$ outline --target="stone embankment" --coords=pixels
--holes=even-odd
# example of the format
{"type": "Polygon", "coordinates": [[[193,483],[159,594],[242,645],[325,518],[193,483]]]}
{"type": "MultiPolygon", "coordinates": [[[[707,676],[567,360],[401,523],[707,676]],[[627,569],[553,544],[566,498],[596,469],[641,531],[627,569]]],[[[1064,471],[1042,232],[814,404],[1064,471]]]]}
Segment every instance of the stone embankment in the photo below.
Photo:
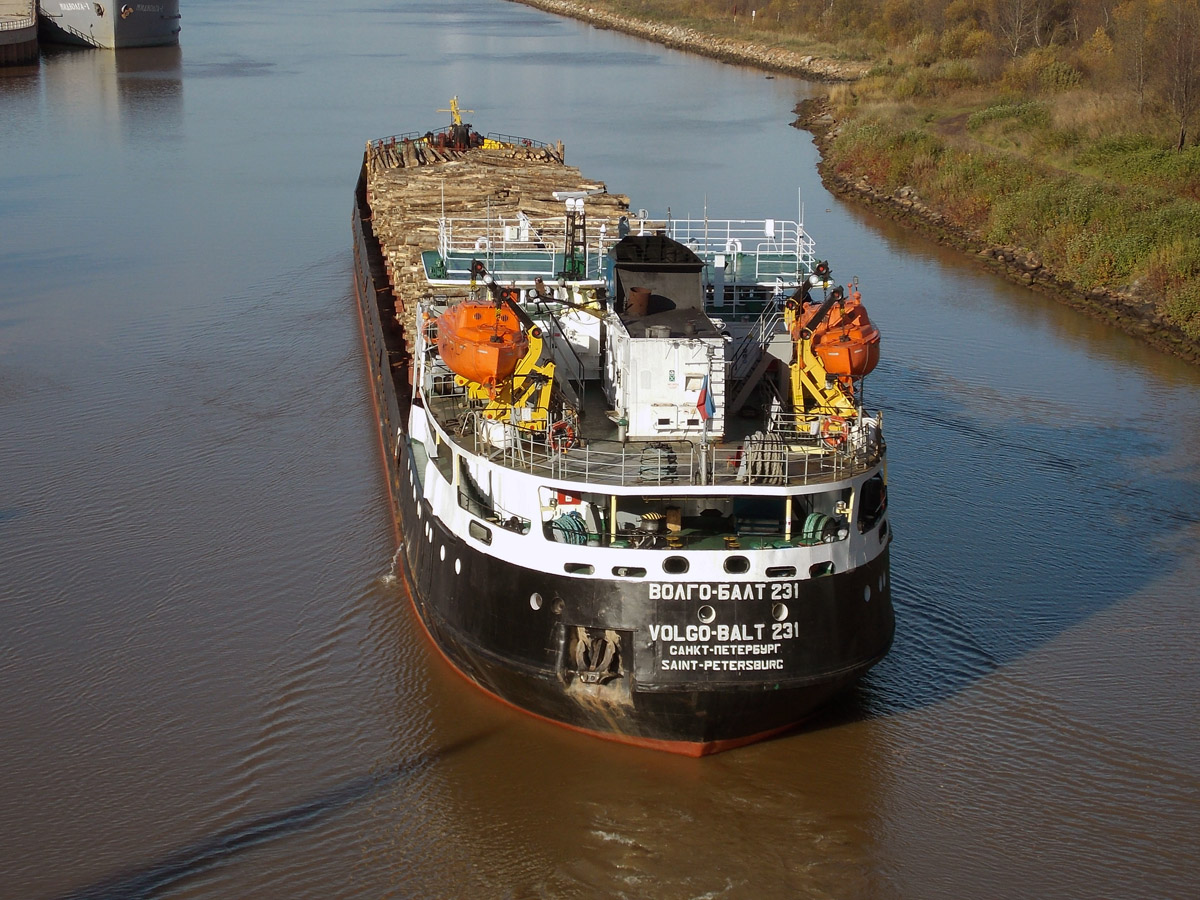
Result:
{"type": "Polygon", "coordinates": [[[643,38],[671,48],[690,52],[730,63],[762,69],[767,72],[793,75],[811,80],[834,82],[854,80],[862,76],[869,67],[868,63],[824,58],[766,45],[699,32],[685,27],[624,16],[606,9],[568,0],[514,0],[525,5],[608,29],[643,38]]]}
{"type": "Polygon", "coordinates": [[[1067,304],[1106,321],[1159,348],[1192,362],[1200,362],[1200,348],[1163,314],[1163,298],[1131,291],[1116,291],[1104,288],[1085,289],[1047,269],[1037,254],[1025,248],[990,244],[977,233],[957,225],[938,210],[924,203],[914,188],[908,185],[891,192],[877,188],[864,177],[847,177],[835,171],[826,161],[826,149],[837,136],[838,125],[827,102],[820,97],[803,101],[795,108],[799,118],[792,124],[811,133],[821,154],[818,168],[823,182],[830,190],[868,205],[884,215],[920,229],[942,243],[973,255],[1008,279],[1046,293],[1067,304]]]}

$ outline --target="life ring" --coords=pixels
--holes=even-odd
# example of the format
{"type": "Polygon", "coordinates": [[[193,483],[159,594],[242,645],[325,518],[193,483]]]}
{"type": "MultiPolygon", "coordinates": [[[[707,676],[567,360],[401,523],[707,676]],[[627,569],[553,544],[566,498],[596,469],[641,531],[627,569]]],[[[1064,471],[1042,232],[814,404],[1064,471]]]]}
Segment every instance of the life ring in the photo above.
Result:
{"type": "Polygon", "coordinates": [[[838,449],[846,443],[848,431],[845,418],[837,416],[829,416],[822,420],[820,428],[820,435],[822,442],[832,449],[838,449]]]}
{"type": "Polygon", "coordinates": [[[548,442],[551,448],[557,452],[565,452],[575,445],[575,431],[566,420],[559,420],[552,424],[549,430],[548,442]]]}

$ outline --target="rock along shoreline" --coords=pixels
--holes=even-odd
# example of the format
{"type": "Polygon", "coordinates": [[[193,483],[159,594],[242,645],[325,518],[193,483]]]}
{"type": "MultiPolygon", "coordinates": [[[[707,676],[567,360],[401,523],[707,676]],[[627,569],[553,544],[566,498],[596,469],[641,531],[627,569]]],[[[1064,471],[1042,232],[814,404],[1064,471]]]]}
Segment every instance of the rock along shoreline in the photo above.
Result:
{"type": "Polygon", "coordinates": [[[782,48],[703,33],[693,29],[635,18],[570,0],[511,0],[518,3],[603,28],[642,38],[670,48],[686,51],[725,62],[756,68],[768,73],[792,75],[815,81],[834,82],[851,81],[861,77],[869,68],[869,63],[838,60],[803,54],[782,48]]]}
{"type": "MultiPolygon", "coordinates": [[[[1163,351],[1200,365],[1200,347],[1162,314],[1161,299],[1101,288],[1085,290],[1047,269],[1035,253],[1019,247],[991,245],[972,232],[960,228],[935,209],[924,204],[911,186],[889,193],[876,189],[864,178],[849,178],[834,171],[826,161],[826,151],[837,133],[837,123],[825,97],[805,99],[796,108],[795,127],[809,131],[822,156],[817,169],[826,187],[976,258],[998,274],[1102,320],[1163,351]]],[[[512,0],[521,4],[717,60],[826,83],[853,81],[867,72],[869,64],[814,57],[779,48],[705,34],[693,29],[641,20],[567,0],[512,0]]]]}

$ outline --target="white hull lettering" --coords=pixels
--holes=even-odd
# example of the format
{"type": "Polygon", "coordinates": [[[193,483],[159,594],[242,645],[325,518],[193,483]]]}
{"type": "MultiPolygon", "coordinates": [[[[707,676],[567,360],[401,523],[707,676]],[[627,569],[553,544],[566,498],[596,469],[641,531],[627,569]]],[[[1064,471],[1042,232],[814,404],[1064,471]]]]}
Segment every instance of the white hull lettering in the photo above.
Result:
{"type": "MultiPolygon", "coordinates": [[[[649,629],[651,641],[696,643],[714,640],[722,643],[760,641],[765,637],[766,624],[760,623],[752,624],[715,625],[717,626],[699,625],[650,624],[649,629]]],[[[772,640],[780,640],[782,636],[792,637],[791,628],[787,635],[782,635],[777,623],[773,629],[772,640]]],[[[798,630],[794,636],[799,637],[798,630]]]]}
{"type": "Polygon", "coordinates": [[[649,600],[710,601],[743,600],[784,599],[799,595],[799,585],[791,582],[781,583],[760,583],[756,582],[736,583],[723,582],[714,584],[702,583],[652,582],[648,584],[649,600]]]}

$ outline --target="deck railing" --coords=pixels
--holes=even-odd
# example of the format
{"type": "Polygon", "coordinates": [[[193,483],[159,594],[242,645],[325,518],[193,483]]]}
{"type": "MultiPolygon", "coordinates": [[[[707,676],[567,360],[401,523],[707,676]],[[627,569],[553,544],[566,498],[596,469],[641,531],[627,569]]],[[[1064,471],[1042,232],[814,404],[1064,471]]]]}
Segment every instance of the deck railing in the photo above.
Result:
{"type": "Polygon", "coordinates": [[[9,31],[30,28],[36,25],[37,21],[36,16],[31,14],[20,18],[15,17],[5,20],[0,20],[0,31],[9,31]]]}
{"type": "Polygon", "coordinates": [[[879,461],[885,448],[878,426],[878,418],[870,419],[871,426],[832,441],[795,429],[785,416],[735,446],[708,445],[686,441],[606,441],[571,445],[547,440],[544,435],[469,414],[453,420],[451,438],[468,453],[483,456],[506,467],[561,481],[636,487],[729,486],[799,486],[845,479],[865,470],[879,461]]]}
{"type": "MultiPolygon", "coordinates": [[[[626,223],[631,233],[664,233],[693,250],[710,268],[705,282],[712,283],[715,267],[719,267],[728,283],[793,283],[810,273],[815,262],[815,243],[798,222],[782,220],[636,219],[626,223]]],[[[477,218],[472,216],[439,219],[438,249],[450,278],[468,277],[471,258],[483,259],[496,276],[515,281],[556,278],[562,266],[566,237],[565,216],[534,220],[522,214],[516,217],[477,218]]],[[[576,280],[593,280],[603,277],[605,257],[625,229],[616,219],[588,217],[584,275],[576,280]]]]}

